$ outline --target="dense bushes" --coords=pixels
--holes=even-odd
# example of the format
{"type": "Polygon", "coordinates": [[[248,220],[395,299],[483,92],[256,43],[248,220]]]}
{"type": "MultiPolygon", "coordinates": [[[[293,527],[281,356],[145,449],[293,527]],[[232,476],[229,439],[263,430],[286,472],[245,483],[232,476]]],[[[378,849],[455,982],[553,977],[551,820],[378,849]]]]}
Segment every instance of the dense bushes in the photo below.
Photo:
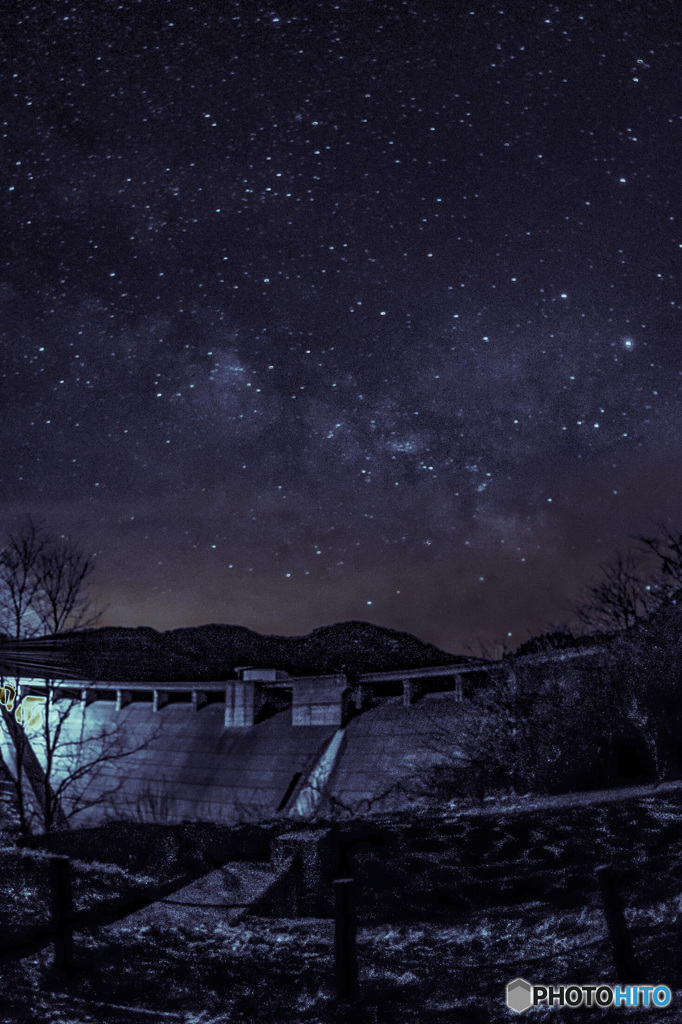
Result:
{"type": "Polygon", "coordinates": [[[511,659],[492,674],[489,685],[474,697],[473,704],[478,713],[468,716],[464,747],[470,757],[483,761],[490,776],[499,780],[488,788],[525,792],[556,793],[569,790],[639,782],[657,782],[682,775],[682,693],[682,647],[680,643],[679,614],[675,607],[673,615],[659,616],[571,658],[555,656],[511,659]]]}

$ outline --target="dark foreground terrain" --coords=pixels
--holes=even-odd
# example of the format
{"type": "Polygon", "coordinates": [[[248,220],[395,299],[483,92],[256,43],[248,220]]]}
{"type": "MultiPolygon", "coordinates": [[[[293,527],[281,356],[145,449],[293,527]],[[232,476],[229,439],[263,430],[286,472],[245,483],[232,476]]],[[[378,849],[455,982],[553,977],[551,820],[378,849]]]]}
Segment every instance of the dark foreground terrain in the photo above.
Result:
{"type": "MultiPolygon", "coordinates": [[[[612,863],[632,945],[637,982],[668,985],[674,992],[670,1008],[632,1011],[662,1022],[682,1019],[682,788],[668,787],[606,801],[595,793],[577,804],[564,797],[532,808],[505,803],[446,817],[412,818],[397,816],[352,825],[374,839],[354,844],[345,864],[358,881],[360,1001],[351,1008],[338,1007],[334,998],[333,921],[322,916],[294,918],[290,877],[248,909],[230,907],[230,892],[254,866],[240,857],[224,865],[212,898],[200,906],[180,889],[171,902],[159,902],[98,930],[75,932],[76,971],[70,979],[51,976],[51,950],[0,965],[0,1022],[120,1022],[167,1020],[213,1024],[235,1021],[292,1024],[345,1020],[413,1024],[549,1019],[556,1022],[598,1015],[600,1020],[618,1019],[623,1010],[533,1010],[518,1018],[503,1003],[506,982],[519,975],[535,983],[618,982],[595,867],[612,863]]],[[[150,885],[154,877],[174,874],[166,840],[162,857],[147,856],[147,872],[78,861],[74,867],[78,902],[96,890],[150,885]]],[[[1,873],[2,902],[21,906],[21,882],[15,870],[1,873]]],[[[298,912],[326,914],[328,891],[299,898],[298,912]]],[[[25,919],[38,914],[39,886],[24,885],[25,919]]],[[[107,852],[104,840],[97,856],[104,861],[107,852]]]]}

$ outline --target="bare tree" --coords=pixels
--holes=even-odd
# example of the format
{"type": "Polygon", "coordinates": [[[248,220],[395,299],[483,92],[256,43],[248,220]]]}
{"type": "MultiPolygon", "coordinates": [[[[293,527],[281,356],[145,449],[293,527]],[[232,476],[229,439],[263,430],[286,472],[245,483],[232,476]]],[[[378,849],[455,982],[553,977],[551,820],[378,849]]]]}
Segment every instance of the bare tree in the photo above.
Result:
{"type": "MultiPolygon", "coordinates": [[[[24,729],[44,768],[38,814],[29,815],[31,825],[37,825],[41,831],[49,832],[56,827],[65,827],[70,819],[86,810],[99,806],[108,806],[123,784],[121,777],[111,781],[111,767],[119,761],[146,748],[159,735],[159,725],[152,736],[146,736],[137,742],[132,742],[124,727],[117,724],[95,726],[88,720],[87,701],[83,700],[84,693],[65,690],[55,681],[47,681],[38,698],[42,696],[44,703],[31,713],[21,715],[24,729]]],[[[25,696],[21,708],[25,707],[31,696],[25,696]]]]}
{"type": "Polygon", "coordinates": [[[659,523],[657,535],[647,537],[645,536],[640,537],[640,543],[644,551],[655,556],[658,562],[663,582],[669,591],[674,591],[682,587],[682,532],[673,532],[663,525],[659,523]]]}
{"type": "MultiPolygon", "coordinates": [[[[121,727],[86,728],[86,707],[80,688],[69,694],[56,676],[31,685],[22,683],[19,668],[0,677],[0,763],[13,784],[22,834],[67,826],[68,817],[111,798],[117,786],[102,786],[100,777],[106,766],[145,747],[149,740],[131,748],[121,727]]],[[[98,617],[88,587],[94,567],[93,560],[69,539],[52,537],[28,518],[18,530],[9,535],[0,555],[0,592],[8,630],[15,641],[92,625],[98,617]]]]}
{"type": "Polygon", "coordinates": [[[32,607],[40,621],[43,633],[51,635],[62,632],[67,629],[78,629],[90,627],[100,618],[101,612],[94,608],[88,587],[94,568],[93,556],[86,556],[73,541],[61,538],[43,545],[36,558],[37,585],[32,602],[32,607]]]}
{"type": "Polygon", "coordinates": [[[38,561],[45,547],[46,537],[41,529],[29,517],[18,530],[9,534],[0,551],[0,612],[4,631],[15,640],[34,635],[40,630],[40,619],[33,608],[39,584],[38,561]]]}
{"type": "Polygon", "coordinates": [[[584,591],[584,601],[574,607],[574,613],[582,624],[593,630],[621,630],[630,628],[641,618],[655,609],[664,595],[665,588],[657,577],[645,575],[633,554],[629,552],[624,555],[618,552],[614,559],[600,563],[600,577],[584,591]]]}
{"type": "MultiPolygon", "coordinates": [[[[40,619],[34,608],[39,582],[37,563],[46,543],[46,538],[41,528],[29,517],[17,530],[9,534],[0,552],[0,607],[3,617],[3,625],[11,637],[16,640],[33,636],[40,630],[40,619]]],[[[0,759],[5,775],[13,783],[21,830],[25,834],[30,831],[29,822],[42,793],[44,772],[29,742],[22,722],[21,699],[19,691],[19,678],[6,679],[4,675],[0,677],[0,719],[6,744],[0,744],[0,759]]]]}

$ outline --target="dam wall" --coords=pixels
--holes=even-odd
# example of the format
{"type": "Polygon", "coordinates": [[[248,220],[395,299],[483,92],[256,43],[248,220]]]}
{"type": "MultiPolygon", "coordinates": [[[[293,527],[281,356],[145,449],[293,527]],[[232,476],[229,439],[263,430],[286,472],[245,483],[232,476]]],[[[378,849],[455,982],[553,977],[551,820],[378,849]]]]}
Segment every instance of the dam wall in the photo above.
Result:
{"type": "MultiPolygon", "coordinates": [[[[321,793],[306,805],[318,816],[395,809],[423,796],[431,766],[458,756],[455,739],[464,707],[452,694],[427,695],[416,705],[406,705],[401,698],[389,698],[351,719],[343,730],[332,724],[292,726],[288,708],[249,727],[225,728],[223,707],[210,703],[195,713],[189,703],[168,703],[155,713],[152,705],[134,701],[117,711],[114,700],[77,705],[65,723],[63,737],[67,749],[84,763],[104,755],[103,761],[65,791],[62,804],[73,825],[80,827],[112,820],[169,823],[197,820],[224,823],[299,814],[306,787],[315,786],[316,770],[331,746],[334,756],[321,793]]],[[[57,785],[78,763],[63,757],[56,765],[52,784],[57,785]]],[[[46,761],[37,731],[32,741],[40,761],[46,761]]]]}
{"type": "MultiPolygon", "coordinates": [[[[62,803],[73,824],[83,826],[118,819],[167,823],[200,820],[221,823],[268,818],[280,812],[296,785],[315,766],[335,732],[334,726],[314,725],[292,730],[288,711],[280,712],[253,726],[225,728],[223,707],[209,704],[195,713],[188,704],[170,703],[154,713],[148,704],[132,702],[117,712],[115,702],[99,701],[75,708],[64,726],[64,744],[83,763],[95,761],[102,750],[104,757],[83,779],[66,789],[62,803]]],[[[56,766],[54,776],[57,783],[74,770],[64,757],[56,766]]],[[[41,761],[45,763],[44,749],[38,734],[31,740],[41,761]]]]}
{"type": "MultiPolygon", "coordinates": [[[[278,815],[325,815],[399,806],[419,789],[432,764],[455,756],[453,742],[467,702],[462,699],[461,679],[450,680],[452,688],[443,692],[423,692],[425,684],[444,685],[442,681],[401,679],[400,673],[383,685],[375,680],[350,686],[344,673],[291,679],[283,673],[243,670],[239,679],[208,683],[87,683],[71,679],[59,684],[57,700],[41,709],[50,716],[51,731],[61,721],[61,736],[52,779],[53,789],[74,773],[83,775],[63,791],[62,806],[73,825],[84,826],[119,819],[168,823],[199,820],[220,823],[264,819],[278,815]]],[[[43,765],[47,762],[39,706],[34,704],[34,720],[28,730],[33,748],[43,765]]],[[[44,680],[23,680],[20,690],[35,702],[44,680]]]]}

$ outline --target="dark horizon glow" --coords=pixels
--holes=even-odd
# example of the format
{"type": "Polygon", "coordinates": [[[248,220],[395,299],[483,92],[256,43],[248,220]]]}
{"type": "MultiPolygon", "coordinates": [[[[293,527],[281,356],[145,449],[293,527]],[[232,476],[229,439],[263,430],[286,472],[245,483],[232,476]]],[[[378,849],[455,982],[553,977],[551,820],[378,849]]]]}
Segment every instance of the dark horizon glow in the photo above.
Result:
{"type": "Polygon", "coordinates": [[[0,478],[6,527],[29,515],[97,552],[96,591],[108,607],[102,623],[167,628],[213,622],[233,623],[271,634],[300,634],[343,619],[363,619],[413,633],[450,651],[521,641],[563,622],[600,563],[658,522],[682,529],[681,327],[679,301],[680,33],[673,5],[437,3],[433,0],[263,4],[193,2],[31,4],[21,0],[4,14],[0,57],[4,73],[0,375],[0,478]]]}

